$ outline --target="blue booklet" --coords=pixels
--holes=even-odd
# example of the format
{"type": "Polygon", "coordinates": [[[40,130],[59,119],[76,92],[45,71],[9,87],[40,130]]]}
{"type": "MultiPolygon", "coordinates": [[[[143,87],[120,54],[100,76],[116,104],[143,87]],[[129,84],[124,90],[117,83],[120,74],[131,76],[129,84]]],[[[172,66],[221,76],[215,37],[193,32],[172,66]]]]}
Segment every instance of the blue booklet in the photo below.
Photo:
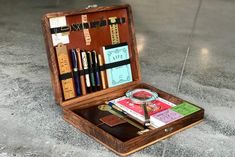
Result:
{"type": "MultiPolygon", "coordinates": [[[[120,85],[125,83],[132,82],[132,74],[131,70],[130,63],[123,65],[107,69],[106,72],[108,84],[108,87],[112,87],[120,85]]],[[[104,61],[106,65],[110,64],[111,63],[117,63],[121,61],[124,61],[129,59],[129,55],[128,44],[126,43],[122,43],[120,44],[107,46],[103,47],[104,57],[104,61]]]]}

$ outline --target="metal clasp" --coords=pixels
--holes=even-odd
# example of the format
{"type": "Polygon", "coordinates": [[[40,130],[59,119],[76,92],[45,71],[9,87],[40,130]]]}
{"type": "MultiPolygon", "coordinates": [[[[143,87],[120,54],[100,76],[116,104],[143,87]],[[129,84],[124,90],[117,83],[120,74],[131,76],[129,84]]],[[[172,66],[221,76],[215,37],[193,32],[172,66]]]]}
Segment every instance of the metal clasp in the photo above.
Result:
{"type": "Polygon", "coordinates": [[[91,4],[93,5],[89,5],[85,8],[87,9],[91,8],[95,8],[99,6],[96,4],[91,4]]]}
{"type": "Polygon", "coordinates": [[[171,132],[173,129],[173,127],[169,127],[171,128],[167,128],[163,131],[167,132],[171,132]]]}

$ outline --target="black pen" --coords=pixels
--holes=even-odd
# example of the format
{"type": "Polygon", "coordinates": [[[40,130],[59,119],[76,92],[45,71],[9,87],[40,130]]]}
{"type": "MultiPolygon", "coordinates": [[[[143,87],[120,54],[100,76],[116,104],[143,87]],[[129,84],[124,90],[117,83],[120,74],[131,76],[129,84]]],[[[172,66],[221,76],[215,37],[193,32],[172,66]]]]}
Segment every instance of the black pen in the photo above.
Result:
{"type": "Polygon", "coordinates": [[[77,56],[76,49],[72,49],[71,52],[71,56],[73,71],[73,75],[75,83],[75,87],[77,96],[80,96],[81,94],[80,82],[80,78],[78,72],[78,61],[77,56]]]}
{"type": "Polygon", "coordinates": [[[98,64],[96,51],[94,50],[91,52],[93,64],[94,73],[96,86],[97,90],[100,90],[101,89],[101,85],[100,76],[98,64]]]}
{"type": "Polygon", "coordinates": [[[90,80],[92,91],[96,91],[95,76],[94,77],[93,64],[92,59],[91,52],[88,51],[87,53],[88,67],[89,72],[90,80]]]}

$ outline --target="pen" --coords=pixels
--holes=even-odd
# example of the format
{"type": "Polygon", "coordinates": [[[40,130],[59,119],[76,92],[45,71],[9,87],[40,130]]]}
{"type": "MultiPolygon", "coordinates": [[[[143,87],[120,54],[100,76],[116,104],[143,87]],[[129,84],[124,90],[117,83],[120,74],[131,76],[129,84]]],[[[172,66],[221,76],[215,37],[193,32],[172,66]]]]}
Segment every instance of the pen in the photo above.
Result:
{"type": "MultiPolygon", "coordinates": [[[[80,81],[81,85],[82,95],[85,95],[86,93],[86,87],[85,76],[80,74],[80,81]]],[[[80,50],[79,48],[76,49],[78,60],[78,68],[80,72],[83,71],[82,62],[80,50]]]]}
{"type": "Polygon", "coordinates": [[[88,72],[88,67],[87,56],[85,51],[82,51],[81,54],[82,61],[83,65],[84,73],[85,73],[85,77],[87,89],[87,91],[91,92],[91,87],[90,80],[88,72]]]}
{"type": "Polygon", "coordinates": [[[93,69],[93,65],[91,53],[90,51],[87,52],[88,66],[90,78],[91,83],[92,91],[96,91],[95,79],[93,69]]]}
{"type": "MultiPolygon", "coordinates": [[[[107,88],[106,85],[105,72],[104,70],[100,70],[102,85],[102,89],[106,89],[107,88]]],[[[103,61],[101,55],[100,54],[98,55],[99,67],[101,68],[103,65],[103,61]]]]}
{"type": "Polygon", "coordinates": [[[95,50],[94,49],[91,53],[92,56],[93,66],[95,78],[95,82],[97,87],[97,90],[99,90],[101,85],[100,78],[100,76],[98,66],[97,55],[95,50]]]}
{"type": "Polygon", "coordinates": [[[110,102],[105,102],[106,104],[113,108],[126,115],[128,113],[124,111],[120,108],[118,107],[114,104],[115,103],[110,102]]]}
{"type": "Polygon", "coordinates": [[[81,94],[80,83],[80,79],[78,73],[78,61],[77,56],[76,49],[71,49],[71,57],[72,61],[73,73],[75,85],[76,92],[77,96],[80,96],[81,94]]]}

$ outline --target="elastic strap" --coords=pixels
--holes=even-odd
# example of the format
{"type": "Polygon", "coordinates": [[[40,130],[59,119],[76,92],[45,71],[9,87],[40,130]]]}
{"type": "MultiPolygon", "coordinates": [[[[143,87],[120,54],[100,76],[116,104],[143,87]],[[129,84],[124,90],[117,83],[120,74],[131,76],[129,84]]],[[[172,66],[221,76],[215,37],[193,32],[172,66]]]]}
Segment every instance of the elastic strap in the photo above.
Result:
{"type": "Polygon", "coordinates": [[[66,73],[59,76],[60,81],[61,80],[64,80],[72,78],[72,73],[70,72],[68,73],[66,73]]]}

